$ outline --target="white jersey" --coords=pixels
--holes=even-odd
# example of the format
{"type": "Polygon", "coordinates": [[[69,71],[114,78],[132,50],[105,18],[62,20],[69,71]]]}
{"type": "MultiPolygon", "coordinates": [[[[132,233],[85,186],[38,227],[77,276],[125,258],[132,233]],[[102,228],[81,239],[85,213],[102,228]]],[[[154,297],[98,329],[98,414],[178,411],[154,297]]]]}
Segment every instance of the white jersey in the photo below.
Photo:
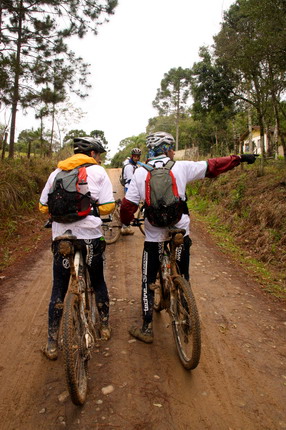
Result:
{"type": "Polygon", "coordinates": [[[125,183],[125,189],[127,190],[129,186],[136,169],[139,166],[132,164],[128,161],[129,162],[125,164],[124,169],[123,175],[125,183]]]}
{"type": "MultiPolygon", "coordinates": [[[[192,161],[177,161],[172,168],[172,171],[176,179],[177,186],[179,195],[183,201],[185,199],[186,185],[190,182],[204,178],[207,170],[207,161],[201,161],[196,162],[192,161]]],[[[148,171],[143,167],[139,167],[134,174],[125,197],[128,200],[138,205],[141,200],[145,200],[145,182],[148,171]]],[[[161,242],[168,239],[168,228],[155,227],[150,224],[146,218],[145,220],[145,240],[152,242],[161,242]]],[[[189,226],[190,222],[188,214],[183,214],[181,219],[176,225],[177,228],[182,228],[186,230],[186,235],[189,235],[189,226]]],[[[150,164],[159,167],[166,164],[170,158],[160,156],[148,162],[150,164]]]]}
{"type": "MultiPolygon", "coordinates": [[[[52,237],[53,239],[58,236],[63,234],[68,229],[72,230],[72,233],[79,239],[94,239],[102,236],[101,221],[100,217],[96,217],[92,215],[89,215],[81,220],[70,223],[60,223],[52,221],[52,237]]],[[[105,170],[102,166],[94,164],[93,166],[86,166],[88,187],[92,198],[99,204],[114,202],[114,199],[112,185],[108,176],[105,170]]],[[[58,168],[51,173],[43,190],[40,199],[40,203],[43,205],[47,205],[48,199],[48,194],[53,184],[55,176],[62,170],[58,168]]]]}

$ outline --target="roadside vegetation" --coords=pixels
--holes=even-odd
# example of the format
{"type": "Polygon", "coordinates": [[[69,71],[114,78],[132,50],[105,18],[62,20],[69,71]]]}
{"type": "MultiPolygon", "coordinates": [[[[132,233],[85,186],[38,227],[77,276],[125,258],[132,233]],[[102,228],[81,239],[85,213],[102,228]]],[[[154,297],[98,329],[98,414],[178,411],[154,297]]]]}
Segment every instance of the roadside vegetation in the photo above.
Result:
{"type": "Polygon", "coordinates": [[[243,166],[218,177],[214,180],[206,179],[188,186],[189,209],[202,222],[223,251],[231,255],[260,282],[263,289],[281,299],[286,299],[286,226],[285,222],[286,212],[286,166],[284,162],[272,161],[267,163],[264,176],[259,176],[259,166],[243,166]]]}

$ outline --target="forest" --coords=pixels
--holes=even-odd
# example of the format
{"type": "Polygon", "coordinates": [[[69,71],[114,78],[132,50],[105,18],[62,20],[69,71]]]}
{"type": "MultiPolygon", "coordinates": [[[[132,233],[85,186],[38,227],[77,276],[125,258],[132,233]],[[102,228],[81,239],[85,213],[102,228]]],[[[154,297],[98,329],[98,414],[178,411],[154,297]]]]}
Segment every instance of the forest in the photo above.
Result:
{"type": "MultiPolygon", "coordinates": [[[[226,155],[232,152],[256,152],[263,158],[286,158],[286,104],[285,100],[286,66],[286,6],[284,0],[236,0],[224,14],[219,33],[215,35],[213,45],[199,47],[199,60],[188,69],[178,66],[167,71],[160,82],[154,100],[150,100],[157,111],[157,117],[146,119],[146,128],[137,136],[127,136],[120,142],[117,152],[109,162],[112,167],[119,167],[134,145],[144,149],[146,133],[162,130],[172,133],[176,139],[176,149],[197,148],[199,156],[212,155],[226,155]],[[260,132],[259,144],[255,145],[252,135],[255,128],[260,132]],[[249,144],[243,145],[242,136],[247,136],[249,144]]],[[[78,118],[83,114],[80,110],[72,107],[69,98],[72,92],[83,98],[87,96],[90,86],[88,82],[89,72],[88,64],[69,49],[67,40],[76,34],[82,39],[90,31],[96,34],[98,26],[111,14],[116,13],[117,0],[94,1],[41,1],[36,4],[30,0],[3,0],[0,7],[0,56],[1,68],[0,77],[1,107],[11,111],[8,124],[0,124],[1,159],[19,156],[37,156],[50,158],[65,147],[70,147],[73,137],[79,134],[100,136],[108,149],[108,143],[102,130],[71,130],[67,129],[71,117],[78,118]],[[37,128],[22,130],[16,140],[15,130],[18,110],[26,111],[34,110],[37,128]],[[48,118],[52,128],[44,126],[48,118]],[[65,19],[59,21],[62,15],[65,19]]]]}

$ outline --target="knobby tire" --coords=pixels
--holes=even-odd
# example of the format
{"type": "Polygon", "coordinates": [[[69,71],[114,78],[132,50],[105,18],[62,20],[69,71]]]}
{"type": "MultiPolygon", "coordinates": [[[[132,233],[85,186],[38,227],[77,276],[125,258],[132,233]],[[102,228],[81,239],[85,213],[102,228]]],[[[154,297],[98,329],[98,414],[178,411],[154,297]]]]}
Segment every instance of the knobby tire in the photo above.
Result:
{"type": "Polygon", "coordinates": [[[103,223],[102,225],[103,235],[105,238],[106,244],[112,244],[116,242],[119,238],[121,233],[122,224],[120,220],[119,210],[118,206],[113,213],[112,216],[112,221],[103,223]]]}
{"type": "Polygon", "coordinates": [[[87,361],[84,357],[83,332],[79,312],[79,300],[78,295],[68,292],[66,296],[65,300],[62,324],[63,349],[66,377],[68,388],[72,402],[76,405],[83,405],[86,399],[87,391],[87,361]]]}
{"type": "Polygon", "coordinates": [[[174,319],[172,323],[172,327],[177,349],[181,362],[185,368],[189,370],[194,369],[198,366],[201,352],[201,340],[199,316],[194,296],[188,281],[179,275],[173,279],[174,285],[176,289],[176,298],[174,319]]]}
{"type": "MultiPolygon", "coordinates": [[[[144,217],[144,206],[141,206],[140,211],[139,209],[138,217],[139,219],[143,219],[144,217]]],[[[139,225],[139,228],[142,234],[145,236],[144,222],[141,222],[143,223],[139,225]]]]}

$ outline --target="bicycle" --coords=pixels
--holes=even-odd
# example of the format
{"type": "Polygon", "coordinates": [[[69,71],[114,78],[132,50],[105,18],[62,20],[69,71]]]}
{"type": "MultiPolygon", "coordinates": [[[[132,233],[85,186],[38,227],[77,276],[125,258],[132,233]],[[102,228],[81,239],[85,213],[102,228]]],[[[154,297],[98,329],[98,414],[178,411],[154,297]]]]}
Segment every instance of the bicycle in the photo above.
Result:
{"type": "Polygon", "coordinates": [[[138,209],[136,213],[135,220],[136,220],[138,224],[137,224],[142,234],[145,236],[144,223],[144,217],[145,207],[144,202],[142,199],[139,203],[139,205],[138,209]]]}
{"type": "Polygon", "coordinates": [[[178,354],[183,367],[189,370],[196,368],[199,363],[201,350],[200,321],[194,295],[192,291],[190,283],[180,274],[176,261],[176,248],[183,244],[185,229],[180,229],[172,228],[169,230],[170,238],[165,244],[165,248],[156,283],[149,287],[154,290],[154,309],[157,313],[165,309],[171,320],[173,334],[175,341],[178,354]]]}
{"type": "MultiPolygon", "coordinates": [[[[105,218],[101,217],[102,223],[102,227],[103,235],[107,244],[111,244],[116,242],[119,238],[121,233],[122,224],[120,220],[120,211],[121,199],[117,199],[115,202],[115,207],[114,211],[105,218]]],[[[144,223],[141,221],[144,221],[144,209],[145,209],[143,200],[139,203],[139,207],[135,219],[139,223],[135,225],[139,227],[139,228],[143,235],[145,235],[144,228],[144,223]]]]}
{"type": "Polygon", "coordinates": [[[102,223],[102,228],[104,239],[105,237],[106,244],[110,244],[114,243],[119,239],[121,232],[122,224],[120,220],[120,209],[121,199],[117,199],[115,202],[115,208],[113,212],[106,217],[102,218],[101,217],[102,223]]]}
{"type": "Polygon", "coordinates": [[[71,230],[67,230],[64,234],[55,238],[55,241],[59,241],[58,249],[60,254],[69,259],[70,271],[70,279],[67,292],[64,300],[59,339],[59,346],[63,351],[66,379],[68,389],[72,402],[76,405],[83,405],[86,399],[87,393],[87,382],[88,362],[91,357],[91,352],[95,344],[97,338],[96,325],[98,319],[94,292],[90,282],[88,270],[86,264],[86,260],[83,256],[82,250],[71,230]]]}

